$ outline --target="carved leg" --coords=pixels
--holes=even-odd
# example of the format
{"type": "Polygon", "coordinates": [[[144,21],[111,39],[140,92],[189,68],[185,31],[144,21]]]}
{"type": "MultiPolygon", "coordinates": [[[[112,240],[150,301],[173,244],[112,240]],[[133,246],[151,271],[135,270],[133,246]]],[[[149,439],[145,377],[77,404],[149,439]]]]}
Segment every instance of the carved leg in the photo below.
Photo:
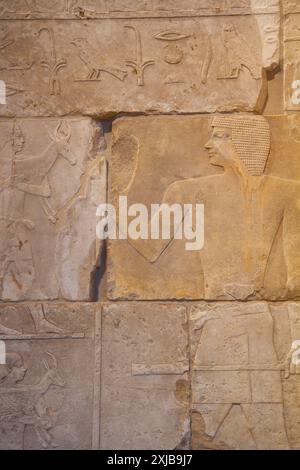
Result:
{"type": "Polygon", "coordinates": [[[0,324],[0,335],[13,335],[11,336],[17,335],[21,335],[22,333],[16,330],[11,329],[4,326],[0,324]]]}
{"type": "Polygon", "coordinates": [[[54,224],[58,221],[57,220],[54,210],[51,206],[48,200],[44,198],[41,198],[42,207],[49,221],[54,224]]]}
{"type": "Polygon", "coordinates": [[[50,445],[51,447],[52,436],[40,425],[36,424],[34,427],[36,434],[43,448],[45,449],[49,448],[50,445]]]}
{"type": "Polygon", "coordinates": [[[46,319],[44,312],[43,307],[41,304],[36,306],[35,305],[30,307],[31,314],[36,328],[37,333],[53,333],[60,334],[66,332],[54,324],[46,319]]]}

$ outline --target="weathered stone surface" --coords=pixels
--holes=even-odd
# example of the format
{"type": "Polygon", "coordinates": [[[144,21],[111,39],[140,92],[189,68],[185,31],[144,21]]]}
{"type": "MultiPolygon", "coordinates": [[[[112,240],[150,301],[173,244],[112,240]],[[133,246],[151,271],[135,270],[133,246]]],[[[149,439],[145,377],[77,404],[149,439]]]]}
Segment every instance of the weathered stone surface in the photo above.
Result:
{"type": "Polygon", "coordinates": [[[0,300],[37,300],[61,298],[71,300],[90,300],[91,277],[96,265],[100,247],[95,234],[97,204],[106,200],[106,175],[105,162],[99,153],[101,141],[99,128],[90,120],[82,118],[73,119],[7,120],[0,120],[1,145],[0,156],[1,165],[0,174],[1,187],[0,194],[0,300]]]}
{"type": "Polygon", "coordinates": [[[231,302],[203,303],[189,305],[149,303],[90,304],[42,303],[7,304],[0,306],[0,340],[5,342],[7,352],[6,365],[0,365],[0,449],[189,449],[282,449],[300,449],[300,368],[294,361],[299,359],[300,317],[300,304],[296,302],[273,303],[259,302],[231,302]]]}
{"type": "Polygon", "coordinates": [[[262,110],[267,96],[266,69],[274,69],[279,63],[279,13],[215,16],[205,16],[197,18],[110,19],[89,21],[44,21],[40,20],[0,21],[0,80],[7,85],[7,103],[0,106],[0,115],[5,117],[77,115],[82,114],[97,117],[105,117],[124,112],[163,113],[177,113],[252,110],[262,110]],[[251,36],[251,49],[246,41],[251,36]]]}
{"type": "Polygon", "coordinates": [[[282,0],[283,9],[283,13],[287,15],[287,14],[300,12],[300,6],[297,0],[282,0]]]}
{"type": "Polygon", "coordinates": [[[114,18],[135,17],[178,16],[178,15],[191,16],[234,14],[269,13],[279,12],[279,0],[87,0],[83,1],[79,0],[0,0],[0,13],[3,18],[7,19],[30,18],[98,18],[116,17],[114,18]]]}
{"type": "Polygon", "coordinates": [[[7,354],[6,365],[0,365],[0,449],[84,449],[99,448],[99,416],[100,382],[99,356],[100,344],[100,308],[91,304],[35,304],[11,304],[0,307],[0,340],[5,341],[7,354]]]}
{"type": "Polygon", "coordinates": [[[129,206],[137,202],[145,205],[167,203],[192,204],[203,203],[205,210],[205,235],[204,246],[201,251],[185,251],[186,240],[142,240],[119,240],[110,242],[109,255],[109,294],[112,299],[198,299],[223,300],[262,298],[274,300],[299,297],[300,284],[299,243],[299,211],[300,183],[298,121],[296,116],[266,118],[249,116],[222,117],[216,119],[192,116],[183,118],[163,117],[122,119],[114,123],[111,163],[111,200],[117,205],[119,195],[127,195],[129,206]],[[270,127],[272,147],[270,154],[270,127]]]}
{"type": "Polygon", "coordinates": [[[203,304],[195,305],[191,308],[190,319],[192,390],[192,432],[194,449],[300,449],[300,423],[299,366],[293,365],[291,353],[299,356],[299,349],[292,349],[293,342],[299,340],[300,305],[296,303],[277,303],[273,304],[250,302],[246,303],[233,303],[203,304]]]}
{"type": "Polygon", "coordinates": [[[101,436],[101,449],[181,449],[189,447],[189,389],[188,372],[189,368],[188,349],[188,332],[186,310],[184,306],[152,304],[131,304],[106,305],[103,310],[102,343],[101,436]]]}

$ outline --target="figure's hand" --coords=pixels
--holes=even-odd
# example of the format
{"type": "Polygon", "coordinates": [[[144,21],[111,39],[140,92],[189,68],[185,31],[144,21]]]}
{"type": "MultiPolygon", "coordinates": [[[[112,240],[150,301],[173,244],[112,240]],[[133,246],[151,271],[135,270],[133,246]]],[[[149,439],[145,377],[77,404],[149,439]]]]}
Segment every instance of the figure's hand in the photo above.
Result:
{"type": "Polygon", "coordinates": [[[291,375],[295,375],[300,374],[300,340],[296,341],[294,341],[294,342],[285,362],[285,378],[288,379],[291,375]]]}

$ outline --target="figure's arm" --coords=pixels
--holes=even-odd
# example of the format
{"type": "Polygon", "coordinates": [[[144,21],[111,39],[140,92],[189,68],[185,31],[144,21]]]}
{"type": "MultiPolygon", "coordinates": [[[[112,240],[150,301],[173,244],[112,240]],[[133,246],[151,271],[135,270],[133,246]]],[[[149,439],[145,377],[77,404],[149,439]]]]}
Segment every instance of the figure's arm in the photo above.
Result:
{"type": "Polygon", "coordinates": [[[42,183],[41,185],[37,185],[25,183],[19,183],[15,185],[16,188],[28,194],[33,195],[39,196],[45,198],[46,198],[50,197],[51,193],[51,189],[47,178],[45,178],[42,183]]]}

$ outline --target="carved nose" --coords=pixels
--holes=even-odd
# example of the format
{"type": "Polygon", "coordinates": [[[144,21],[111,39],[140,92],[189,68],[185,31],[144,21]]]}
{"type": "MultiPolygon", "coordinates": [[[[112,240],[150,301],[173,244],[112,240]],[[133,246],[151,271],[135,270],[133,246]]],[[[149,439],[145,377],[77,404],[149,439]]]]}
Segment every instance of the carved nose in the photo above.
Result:
{"type": "Polygon", "coordinates": [[[212,149],[212,144],[210,139],[205,145],[205,147],[207,150],[212,149]]]}

